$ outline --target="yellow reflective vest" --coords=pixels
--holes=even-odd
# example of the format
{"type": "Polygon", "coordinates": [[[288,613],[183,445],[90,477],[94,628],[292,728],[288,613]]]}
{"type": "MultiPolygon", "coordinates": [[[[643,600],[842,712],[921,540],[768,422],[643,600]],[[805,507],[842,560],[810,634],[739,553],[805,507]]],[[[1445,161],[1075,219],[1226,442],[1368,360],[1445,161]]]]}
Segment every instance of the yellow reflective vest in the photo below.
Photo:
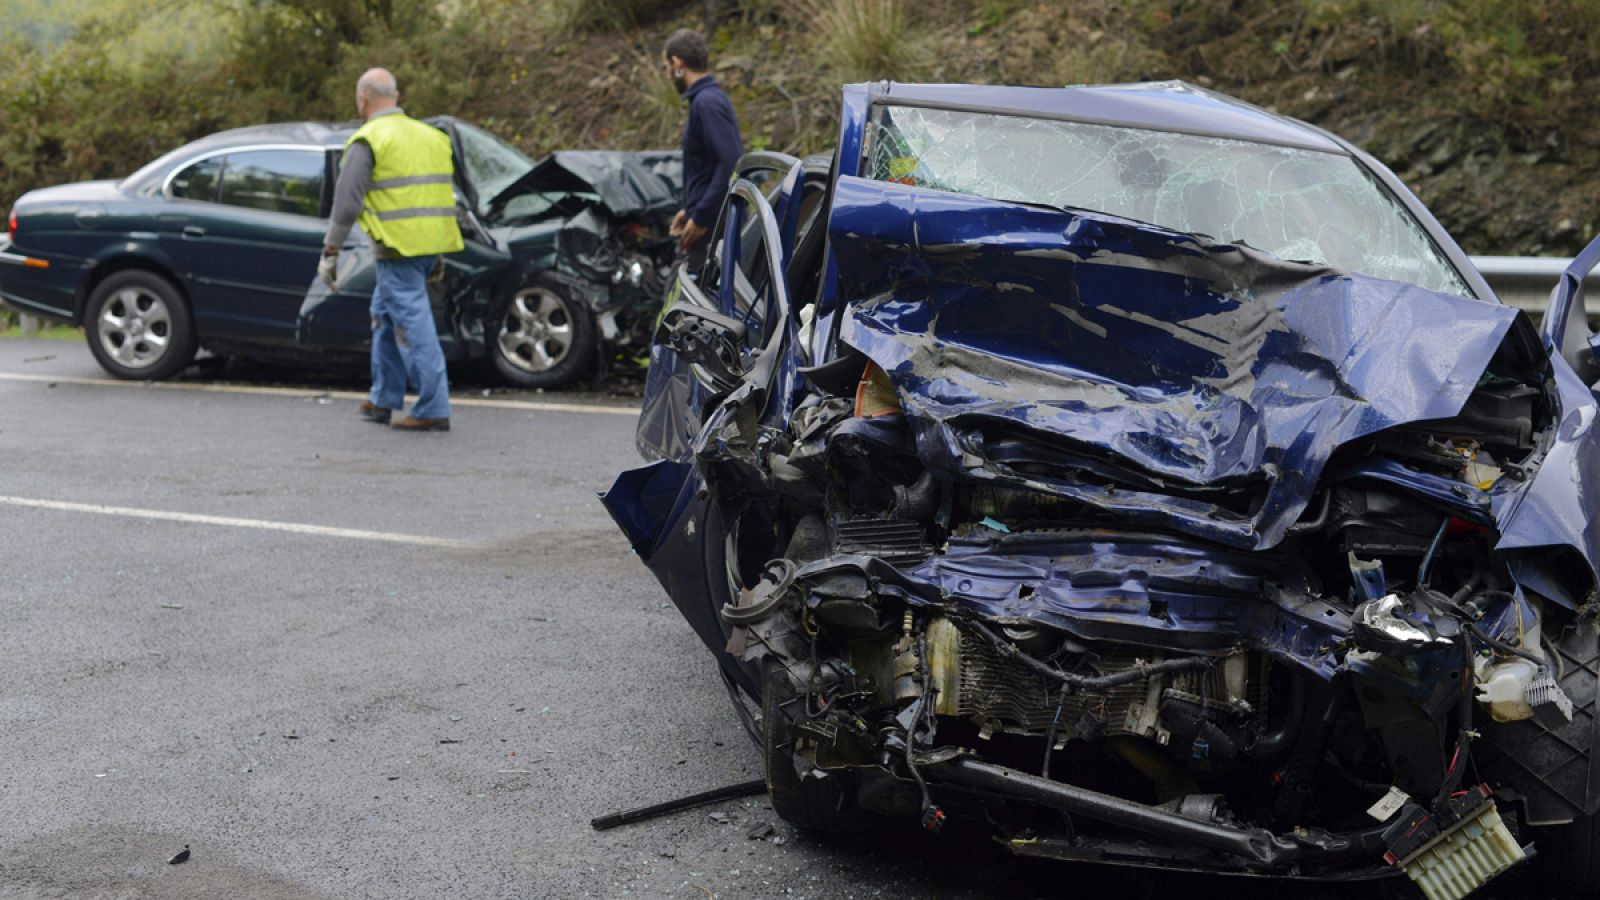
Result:
{"type": "Polygon", "coordinates": [[[459,251],[464,247],[455,216],[455,203],[452,185],[453,165],[450,139],[444,132],[397,112],[369,119],[346,143],[345,152],[355,141],[366,140],[374,157],[372,177],[358,221],[370,237],[401,256],[412,257],[459,251]]]}

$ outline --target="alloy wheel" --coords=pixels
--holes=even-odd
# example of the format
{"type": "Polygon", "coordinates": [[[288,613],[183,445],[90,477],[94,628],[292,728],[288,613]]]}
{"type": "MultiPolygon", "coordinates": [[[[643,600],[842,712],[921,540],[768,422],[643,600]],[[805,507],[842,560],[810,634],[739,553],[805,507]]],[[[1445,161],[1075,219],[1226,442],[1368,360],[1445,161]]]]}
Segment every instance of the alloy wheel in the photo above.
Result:
{"type": "Polygon", "coordinates": [[[500,352],[504,359],[518,368],[531,373],[542,373],[555,368],[571,353],[573,342],[573,326],[570,312],[565,302],[553,292],[541,287],[530,287],[518,292],[507,309],[498,338],[500,352]]]}
{"type": "Polygon", "coordinates": [[[172,316],[166,302],[153,293],[136,287],[129,287],[117,292],[104,305],[96,324],[96,331],[102,347],[111,358],[130,369],[146,369],[163,360],[172,339],[172,316]]]}

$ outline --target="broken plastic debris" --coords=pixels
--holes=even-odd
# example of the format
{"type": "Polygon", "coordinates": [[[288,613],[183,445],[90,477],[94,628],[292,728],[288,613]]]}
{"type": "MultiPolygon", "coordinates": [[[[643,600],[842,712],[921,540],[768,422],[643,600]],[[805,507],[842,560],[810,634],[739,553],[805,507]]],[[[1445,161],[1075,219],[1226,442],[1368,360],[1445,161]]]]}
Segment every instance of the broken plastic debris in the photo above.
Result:
{"type": "Polygon", "coordinates": [[[1382,797],[1367,810],[1367,814],[1380,822],[1386,822],[1402,809],[1410,798],[1408,794],[1395,786],[1391,786],[1387,793],[1382,797]]]}
{"type": "Polygon", "coordinates": [[[1402,618],[1403,608],[1401,599],[1396,594],[1388,594],[1376,600],[1363,603],[1357,610],[1354,618],[1358,626],[1364,626],[1388,639],[1406,644],[1421,646],[1428,643],[1450,643],[1449,639],[1442,636],[1431,636],[1420,628],[1402,618]]]}
{"type": "Polygon", "coordinates": [[[170,865],[176,865],[184,863],[188,861],[191,854],[190,845],[185,844],[184,848],[169,858],[167,862],[170,865]]]}
{"type": "Polygon", "coordinates": [[[747,833],[748,838],[754,840],[760,840],[772,835],[775,830],[774,826],[769,822],[762,822],[750,829],[747,833]]]}
{"type": "Polygon", "coordinates": [[[180,610],[184,608],[182,604],[163,603],[158,605],[160,609],[180,610]]]}
{"type": "Polygon", "coordinates": [[[1010,528],[1003,523],[991,517],[986,517],[978,523],[989,529],[1003,533],[1010,533],[1010,528]]]}

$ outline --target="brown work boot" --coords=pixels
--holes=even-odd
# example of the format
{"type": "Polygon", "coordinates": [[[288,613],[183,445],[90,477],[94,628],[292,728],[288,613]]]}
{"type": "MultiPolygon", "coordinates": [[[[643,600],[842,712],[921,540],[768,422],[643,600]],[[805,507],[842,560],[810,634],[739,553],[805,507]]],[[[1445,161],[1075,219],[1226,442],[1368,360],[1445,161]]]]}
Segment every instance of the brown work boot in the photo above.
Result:
{"type": "Polygon", "coordinates": [[[391,424],[391,428],[404,431],[418,432],[425,431],[450,431],[449,418],[419,419],[407,415],[394,420],[391,424]]]}
{"type": "Polygon", "coordinates": [[[389,424],[391,417],[391,410],[363,400],[358,407],[360,415],[367,420],[382,424],[389,424]]]}

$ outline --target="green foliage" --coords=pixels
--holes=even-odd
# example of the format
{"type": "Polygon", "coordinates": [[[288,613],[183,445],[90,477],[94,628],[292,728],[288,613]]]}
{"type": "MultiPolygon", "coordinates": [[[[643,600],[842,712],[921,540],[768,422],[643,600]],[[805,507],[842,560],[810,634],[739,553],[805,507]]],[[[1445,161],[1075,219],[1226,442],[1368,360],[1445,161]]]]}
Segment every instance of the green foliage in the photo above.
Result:
{"type": "Polygon", "coordinates": [[[70,38],[75,31],[78,19],[93,6],[92,0],[0,0],[0,46],[15,41],[37,48],[50,48],[70,38]]]}
{"type": "Polygon", "coordinates": [[[346,120],[354,117],[354,81],[365,68],[382,64],[395,71],[408,110],[419,115],[458,111],[459,104],[482,89],[484,77],[497,56],[481,3],[464,0],[447,8],[434,0],[169,0],[164,4],[106,3],[75,23],[71,36],[52,47],[14,39],[0,50],[7,62],[0,75],[0,209],[28,188],[67,181],[125,176],[144,163],[189,140],[227,127],[295,119],[346,120]]]}
{"type": "Polygon", "coordinates": [[[686,110],[657,60],[665,34],[677,26],[708,27],[715,73],[735,104],[748,145],[802,154],[830,148],[837,137],[840,81],[883,78],[1049,85],[1183,78],[1313,122],[1358,140],[1397,169],[1468,244],[1482,251],[1572,252],[1600,223],[1595,177],[1600,170],[1600,132],[1592,100],[1600,85],[1600,0],[943,0],[0,0],[0,214],[21,191],[53,183],[123,175],[183,142],[223,128],[271,121],[354,118],[353,82],[363,69],[378,64],[396,71],[407,111],[421,115],[448,112],[480,122],[535,156],[561,147],[665,148],[676,145],[686,110]]]}

